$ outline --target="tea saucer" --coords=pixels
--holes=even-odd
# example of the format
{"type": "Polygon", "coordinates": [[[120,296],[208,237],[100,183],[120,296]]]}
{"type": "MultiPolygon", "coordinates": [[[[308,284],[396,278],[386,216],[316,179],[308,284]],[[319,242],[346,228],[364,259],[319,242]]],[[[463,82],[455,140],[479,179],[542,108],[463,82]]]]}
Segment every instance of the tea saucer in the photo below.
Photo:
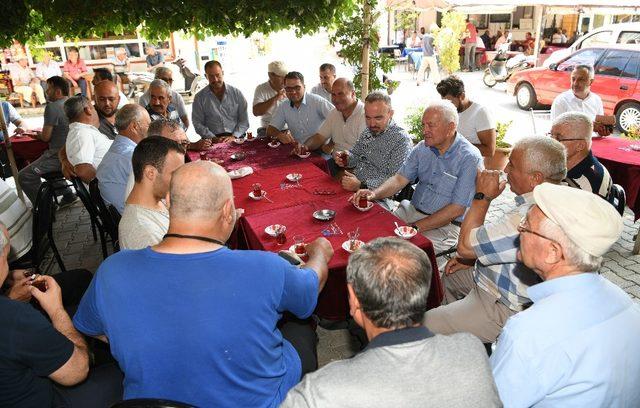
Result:
{"type": "Polygon", "coordinates": [[[361,247],[365,244],[363,241],[357,240],[355,242],[355,247],[357,247],[353,250],[352,251],[350,246],[351,240],[346,240],[348,241],[344,241],[342,245],[342,248],[349,253],[353,253],[353,252],[361,247]]]}
{"type": "Polygon", "coordinates": [[[268,147],[272,148],[276,148],[280,146],[282,144],[279,142],[274,142],[276,143],[270,142],[266,145],[268,145],[268,147]]]}
{"type": "Polygon", "coordinates": [[[629,148],[634,151],[640,151],[640,144],[633,144],[629,145],[629,148]]]}
{"type": "Polygon", "coordinates": [[[272,237],[274,237],[278,234],[276,234],[276,230],[280,228],[284,228],[284,231],[286,231],[286,226],[279,224],[274,224],[266,227],[264,231],[266,234],[272,237]]]}
{"type": "Polygon", "coordinates": [[[228,174],[231,179],[238,179],[249,175],[253,173],[253,171],[252,167],[246,166],[242,167],[234,170],[228,171],[228,174]]]}
{"type": "Polygon", "coordinates": [[[394,233],[400,237],[404,239],[410,239],[416,235],[417,234],[417,230],[416,229],[409,226],[401,226],[398,228],[394,229],[394,233]]]}
{"type": "Polygon", "coordinates": [[[369,211],[374,205],[374,203],[370,201],[368,201],[368,203],[367,207],[363,208],[361,207],[355,203],[353,203],[354,207],[360,211],[363,212],[369,211]]]}
{"type": "Polygon", "coordinates": [[[253,191],[252,190],[249,194],[249,197],[254,200],[258,201],[263,199],[266,195],[266,191],[262,191],[262,195],[259,197],[255,196],[253,191]]]}
{"type": "Polygon", "coordinates": [[[244,143],[245,141],[245,139],[241,138],[237,138],[233,139],[233,141],[234,143],[239,145],[244,143]]]}
{"type": "Polygon", "coordinates": [[[291,173],[286,175],[286,179],[289,181],[294,182],[300,181],[302,178],[302,174],[298,173],[291,173]]]}
{"type": "Polygon", "coordinates": [[[308,158],[311,154],[312,153],[308,152],[305,154],[297,154],[298,157],[303,159],[308,158]]]}

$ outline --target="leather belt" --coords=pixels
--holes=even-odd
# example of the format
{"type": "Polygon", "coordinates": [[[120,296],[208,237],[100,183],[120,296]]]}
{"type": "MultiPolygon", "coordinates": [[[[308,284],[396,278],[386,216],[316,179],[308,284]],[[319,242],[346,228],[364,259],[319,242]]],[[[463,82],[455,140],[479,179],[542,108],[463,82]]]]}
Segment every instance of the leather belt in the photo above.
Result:
{"type": "MultiPolygon", "coordinates": [[[[450,223],[455,226],[460,227],[461,227],[461,222],[454,220],[453,219],[450,223]]],[[[428,216],[433,215],[428,213],[423,212],[418,209],[414,207],[418,213],[428,216]]]]}

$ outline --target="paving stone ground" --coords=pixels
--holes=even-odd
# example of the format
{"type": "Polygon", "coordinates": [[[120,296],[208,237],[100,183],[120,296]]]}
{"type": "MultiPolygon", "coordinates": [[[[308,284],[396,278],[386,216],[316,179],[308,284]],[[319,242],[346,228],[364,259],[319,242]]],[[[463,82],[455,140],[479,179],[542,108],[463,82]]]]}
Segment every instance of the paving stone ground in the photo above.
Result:
{"type": "MultiPolygon", "coordinates": [[[[54,238],[67,269],[78,268],[86,268],[94,273],[102,260],[102,255],[99,242],[94,242],[91,231],[89,217],[82,204],[78,202],[73,206],[62,210],[57,213],[54,227],[54,238]]],[[[601,272],[605,277],[626,291],[636,302],[640,303],[640,255],[631,255],[634,243],[633,239],[638,230],[638,223],[634,223],[632,212],[627,209],[624,218],[624,231],[620,239],[605,256],[601,272]]],[[[330,362],[351,357],[360,350],[360,342],[346,329],[328,330],[318,327],[318,334],[319,339],[318,352],[319,362],[321,366],[330,362]]],[[[492,204],[488,217],[489,222],[497,220],[512,207],[514,194],[507,190],[497,199],[492,204]]],[[[50,255],[47,259],[50,273],[56,273],[60,270],[50,255]]]]}

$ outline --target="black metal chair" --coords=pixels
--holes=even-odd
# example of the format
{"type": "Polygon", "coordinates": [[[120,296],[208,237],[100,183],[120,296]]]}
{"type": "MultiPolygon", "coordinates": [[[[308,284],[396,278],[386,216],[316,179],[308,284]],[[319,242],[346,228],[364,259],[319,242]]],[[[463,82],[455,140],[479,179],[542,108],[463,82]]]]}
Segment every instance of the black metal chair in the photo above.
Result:
{"type": "Polygon", "coordinates": [[[112,405],[110,408],[196,408],[189,404],[168,400],[162,399],[142,398],[140,399],[135,399],[125,400],[112,405]]]}
{"type": "Polygon", "coordinates": [[[98,211],[98,215],[103,226],[104,230],[111,240],[113,252],[119,251],[118,227],[121,216],[113,205],[107,205],[102,198],[98,184],[98,179],[94,179],[89,184],[89,193],[92,201],[98,211]]]}
{"type": "Polygon", "coordinates": [[[99,211],[93,201],[82,180],[78,178],[73,178],[72,180],[76,193],[82,202],[90,217],[92,226],[95,226],[100,238],[103,257],[104,260],[108,255],[106,242],[105,229],[99,217],[99,211]]]}
{"type": "Polygon", "coordinates": [[[622,186],[617,184],[613,184],[609,195],[608,200],[616,209],[620,214],[620,215],[624,215],[624,212],[626,204],[626,194],[622,186]]]}
{"type": "Polygon", "coordinates": [[[52,251],[61,271],[66,273],[66,269],[53,237],[53,216],[55,212],[54,197],[55,194],[50,183],[45,181],[40,187],[33,209],[32,232],[32,248],[27,254],[11,265],[11,269],[26,268],[34,268],[36,273],[41,274],[44,272],[41,267],[44,258],[50,248],[52,251]]]}

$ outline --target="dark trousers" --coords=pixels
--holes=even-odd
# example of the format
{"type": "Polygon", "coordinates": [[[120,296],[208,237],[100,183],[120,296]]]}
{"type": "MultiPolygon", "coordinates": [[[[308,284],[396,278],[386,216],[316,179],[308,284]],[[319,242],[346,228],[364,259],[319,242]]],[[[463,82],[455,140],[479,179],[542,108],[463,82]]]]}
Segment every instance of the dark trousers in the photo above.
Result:
{"type": "Polygon", "coordinates": [[[311,318],[305,319],[299,319],[288,313],[285,314],[277,326],[285,339],[290,342],[297,352],[301,361],[302,371],[302,377],[306,374],[314,371],[318,369],[317,350],[317,345],[318,339],[316,333],[316,327],[315,323],[311,318]]]}
{"type": "Polygon", "coordinates": [[[70,387],[64,387],[55,383],[55,394],[53,408],[66,408],[85,407],[106,408],[123,399],[123,374],[115,363],[112,363],[93,368],[89,372],[87,379],[78,385],[70,387]]]}

